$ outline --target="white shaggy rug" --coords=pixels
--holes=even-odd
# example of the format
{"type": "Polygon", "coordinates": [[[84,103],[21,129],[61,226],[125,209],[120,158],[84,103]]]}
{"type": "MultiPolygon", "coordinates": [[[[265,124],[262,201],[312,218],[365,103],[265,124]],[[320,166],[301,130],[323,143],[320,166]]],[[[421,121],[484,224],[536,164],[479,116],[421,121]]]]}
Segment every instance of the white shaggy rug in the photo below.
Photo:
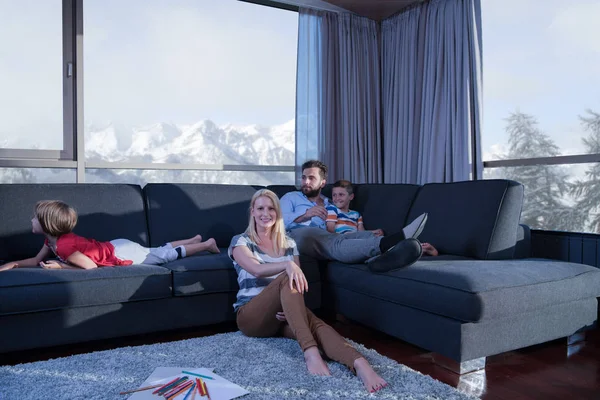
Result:
{"type": "Polygon", "coordinates": [[[235,332],[188,340],[116,349],[12,366],[0,366],[0,399],[125,399],[129,396],[118,395],[120,391],[138,387],[152,372],[156,367],[214,367],[216,373],[250,391],[243,399],[432,399],[450,399],[463,400],[474,398],[458,391],[454,388],[413,370],[359,344],[353,343],[390,385],[377,393],[371,394],[366,391],[359,379],[341,364],[329,362],[332,377],[315,377],[307,372],[301,351],[296,341],[282,338],[259,339],[246,337],[239,332],[235,332]]]}

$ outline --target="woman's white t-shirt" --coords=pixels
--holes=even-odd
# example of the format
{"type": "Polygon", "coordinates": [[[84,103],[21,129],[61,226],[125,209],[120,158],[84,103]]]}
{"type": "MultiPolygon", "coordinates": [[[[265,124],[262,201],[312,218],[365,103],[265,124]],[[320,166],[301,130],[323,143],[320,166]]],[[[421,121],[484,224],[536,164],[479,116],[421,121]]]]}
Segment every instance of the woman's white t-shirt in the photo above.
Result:
{"type": "Polygon", "coordinates": [[[294,261],[294,257],[299,255],[295,241],[287,236],[287,247],[284,251],[282,256],[278,257],[272,257],[261,250],[257,244],[253,242],[247,234],[243,233],[232,238],[228,251],[228,255],[232,259],[234,267],[238,275],[238,283],[240,288],[237,294],[237,300],[233,307],[235,311],[248,302],[257,295],[262,292],[263,289],[283,272],[268,277],[258,278],[253,275],[241,267],[234,259],[232,254],[235,247],[242,246],[246,246],[252,254],[261,264],[282,262],[287,261],[294,261]]]}

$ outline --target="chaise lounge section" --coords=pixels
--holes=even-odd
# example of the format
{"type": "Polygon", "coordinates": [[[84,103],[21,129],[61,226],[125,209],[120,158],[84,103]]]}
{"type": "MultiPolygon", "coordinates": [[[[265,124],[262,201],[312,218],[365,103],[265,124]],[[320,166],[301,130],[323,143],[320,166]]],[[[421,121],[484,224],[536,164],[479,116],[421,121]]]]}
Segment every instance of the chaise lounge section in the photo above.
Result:
{"type": "MultiPolygon", "coordinates": [[[[357,184],[353,208],[363,213],[367,229],[382,228],[388,234],[395,233],[420,213],[429,212],[429,220],[419,239],[437,246],[440,257],[424,257],[412,266],[384,274],[372,274],[364,264],[350,265],[338,262],[324,262],[300,257],[310,286],[306,301],[311,308],[329,310],[436,353],[439,362],[460,374],[483,367],[487,356],[571,335],[595,324],[600,293],[600,270],[583,264],[529,258],[529,231],[518,225],[524,187],[506,179],[426,185],[357,184]]],[[[197,234],[215,238],[223,253],[198,255],[160,266],[106,267],[89,271],[18,269],[0,273],[0,322],[3,332],[0,353],[231,321],[237,286],[235,271],[225,251],[232,236],[246,229],[250,198],[259,187],[243,185],[147,184],[143,189],[136,185],[53,185],[0,185],[0,259],[9,260],[35,256],[44,239],[31,233],[30,220],[34,203],[41,199],[61,199],[74,206],[81,213],[76,233],[106,241],[120,236],[151,246],[197,234]]],[[[271,186],[278,196],[296,189],[292,186],[271,186]]],[[[330,194],[330,185],[323,193],[330,194]]]]}

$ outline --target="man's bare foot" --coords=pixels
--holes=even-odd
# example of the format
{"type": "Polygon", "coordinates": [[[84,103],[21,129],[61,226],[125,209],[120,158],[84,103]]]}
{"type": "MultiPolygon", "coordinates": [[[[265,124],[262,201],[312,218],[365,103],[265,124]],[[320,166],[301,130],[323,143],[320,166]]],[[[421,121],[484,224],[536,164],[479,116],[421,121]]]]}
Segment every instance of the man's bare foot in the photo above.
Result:
{"type": "Polygon", "coordinates": [[[210,245],[209,246],[207,249],[209,252],[217,254],[220,253],[220,249],[218,247],[214,238],[211,238],[206,241],[206,243],[210,245]]]}
{"type": "Polygon", "coordinates": [[[312,346],[304,351],[304,356],[307,367],[310,373],[314,375],[325,376],[330,376],[331,374],[326,364],[322,358],[318,349],[316,346],[312,346]]]}
{"type": "Polygon", "coordinates": [[[383,388],[388,385],[387,382],[376,373],[366,359],[361,357],[355,360],[354,367],[358,376],[361,380],[368,391],[372,393],[377,391],[383,388]]]}

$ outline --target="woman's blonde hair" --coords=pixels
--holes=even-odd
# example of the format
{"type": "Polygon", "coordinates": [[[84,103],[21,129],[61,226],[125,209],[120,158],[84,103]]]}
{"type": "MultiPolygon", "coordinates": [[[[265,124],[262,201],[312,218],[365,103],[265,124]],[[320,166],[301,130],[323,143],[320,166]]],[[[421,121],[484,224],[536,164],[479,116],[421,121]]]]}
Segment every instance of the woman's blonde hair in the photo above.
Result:
{"type": "Polygon", "coordinates": [[[271,240],[273,241],[276,254],[281,254],[282,250],[289,247],[282,215],[281,208],[278,196],[273,191],[266,189],[260,189],[252,197],[249,210],[250,212],[249,219],[249,223],[245,233],[247,234],[254,243],[260,244],[260,238],[257,232],[256,223],[252,214],[255,203],[258,198],[263,197],[270,199],[276,212],[276,220],[271,231],[271,240]]]}
{"type": "Polygon", "coordinates": [[[34,211],[35,215],[38,220],[43,231],[50,236],[57,237],[71,232],[77,224],[78,216],[76,211],[64,202],[57,200],[44,200],[36,203],[34,211]]]}

